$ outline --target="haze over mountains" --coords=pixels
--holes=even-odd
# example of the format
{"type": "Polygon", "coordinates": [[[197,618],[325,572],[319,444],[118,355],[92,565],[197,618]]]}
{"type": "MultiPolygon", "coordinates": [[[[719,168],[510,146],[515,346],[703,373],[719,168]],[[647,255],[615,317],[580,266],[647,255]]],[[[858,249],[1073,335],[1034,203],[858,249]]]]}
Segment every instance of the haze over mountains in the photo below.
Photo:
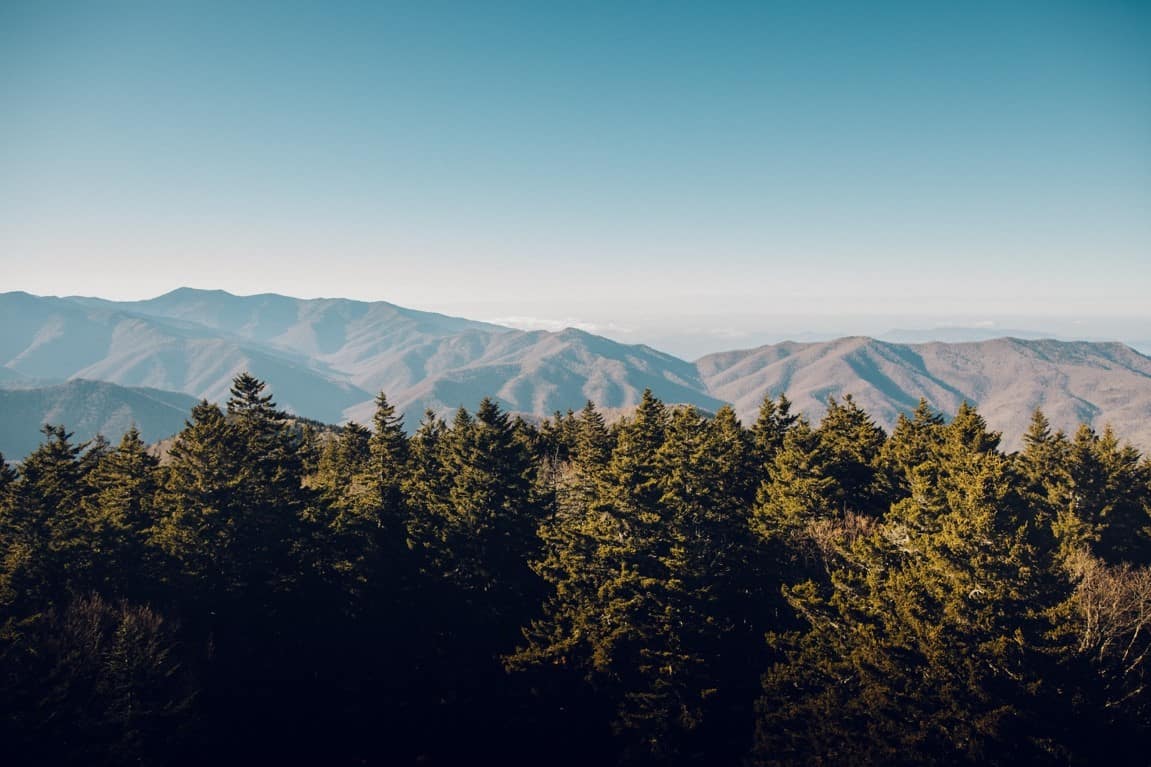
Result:
{"type": "Polygon", "coordinates": [[[581,407],[588,398],[605,408],[628,408],[649,388],[668,403],[690,403],[710,412],[729,401],[746,423],[752,420],[763,397],[784,392],[812,419],[821,416],[828,396],[851,394],[887,429],[922,397],[947,414],[965,400],[975,403],[993,428],[1003,430],[1007,448],[1016,447],[1033,409],[1041,406],[1056,427],[1071,430],[1082,420],[1099,429],[1110,422],[1121,436],[1146,449],[1151,447],[1151,360],[1122,344],[1004,338],[962,343],[897,343],[858,337],[811,343],[784,343],[708,355],[692,363],[642,345],[627,345],[579,330],[527,331],[399,307],[385,302],[292,298],[271,294],[240,297],[221,291],[181,289],[147,301],[117,302],[93,298],[40,297],[18,292],[0,294],[0,387],[8,389],[0,401],[0,450],[10,457],[20,457],[37,438],[36,421],[62,422],[84,439],[99,429],[113,439],[134,420],[151,439],[177,430],[193,399],[224,400],[232,378],[245,369],[268,382],[280,406],[294,413],[327,422],[370,420],[374,395],[382,389],[413,426],[426,408],[446,413],[461,405],[474,409],[482,397],[492,394],[510,411],[535,416],[581,407]],[[69,386],[43,389],[69,380],[69,386]]]}
{"type": "Polygon", "coordinates": [[[34,450],[43,437],[39,429],[44,423],[63,424],[79,440],[87,440],[99,433],[116,439],[133,425],[137,426],[145,442],[156,442],[180,430],[197,400],[185,394],[137,387],[125,387],[103,382],[75,379],[62,384],[25,389],[0,389],[0,452],[7,458],[19,458],[34,450]]]}

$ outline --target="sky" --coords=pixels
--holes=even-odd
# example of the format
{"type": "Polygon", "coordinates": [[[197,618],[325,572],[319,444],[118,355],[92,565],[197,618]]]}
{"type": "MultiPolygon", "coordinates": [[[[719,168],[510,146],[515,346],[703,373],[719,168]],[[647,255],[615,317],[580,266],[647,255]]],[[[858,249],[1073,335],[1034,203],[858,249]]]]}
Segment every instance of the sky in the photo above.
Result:
{"type": "Polygon", "coordinates": [[[378,2],[72,2],[0,0],[0,290],[142,299],[182,286],[376,300],[530,327],[572,325],[685,353],[789,334],[877,333],[889,327],[1088,325],[1092,334],[1151,334],[1151,4],[1142,0],[913,2],[786,1],[378,2]]]}

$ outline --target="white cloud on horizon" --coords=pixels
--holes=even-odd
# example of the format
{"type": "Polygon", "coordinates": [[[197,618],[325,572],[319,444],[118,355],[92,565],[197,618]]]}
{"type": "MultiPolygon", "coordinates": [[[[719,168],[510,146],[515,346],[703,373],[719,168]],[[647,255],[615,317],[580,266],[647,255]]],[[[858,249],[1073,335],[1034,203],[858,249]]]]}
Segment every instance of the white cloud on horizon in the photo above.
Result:
{"type": "Polygon", "coordinates": [[[630,328],[622,327],[612,323],[594,323],[570,317],[560,319],[522,315],[513,315],[483,320],[490,323],[511,327],[523,330],[543,330],[551,332],[556,332],[569,328],[576,329],[595,334],[625,334],[633,332],[630,328]]]}

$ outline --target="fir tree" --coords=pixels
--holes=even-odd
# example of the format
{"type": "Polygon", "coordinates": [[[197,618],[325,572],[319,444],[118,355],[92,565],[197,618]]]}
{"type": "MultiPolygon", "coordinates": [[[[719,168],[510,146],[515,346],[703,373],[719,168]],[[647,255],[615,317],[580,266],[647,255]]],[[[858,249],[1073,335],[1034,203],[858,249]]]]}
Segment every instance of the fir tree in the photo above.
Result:
{"type": "Polygon", "coordinates": [[[840,488],[829,470],[832,458],[819,436],[802,418],[787,432],[782,446],[776,454],[768,473],[768,478],[758,489],[754,513],[751,524],[756,531],[768,541],[796,546],[811,524],[837,515],[839,511],[840,488]]]}
{"type": "Polygon", "coordinates": [[[783,446],[786,435],[800,420],[800,415],[791,413],[791,403],[782,392],[777,401],[772,399],[770,395],[766,396],[761,404],[756,421],[751,430],[753,442],[753,453],[759,468],[768,473],[774,463],[776,455],[783,446]]]}
{"type": "Polygon", "coordinates": [[[85,510],[94,546],[99,554],[92,588],[110,596],[136,595],[142,598],[149,596],[148,580],[154,576],[149,567],[149,553],[146,542],[148,532],[156,522],[155,495],[157,490],[158,460],[148,453],[137,429],[133,425],[122,437],[117,447],[104,455],[88,475],[93,493],[85,499],[85,510]]]}
{"type": "Polygon", "coordinates": [[[902,513],[894,522],[858,539],[843,565],[832,571],[828,586],[809,581],[786,590],[789,602],[806,623],[806,630],[772,639],[784,659],[767,674],[756,753],[756,762],[947,763],[996,759],[1042,760],[1050,723],[1019,716],[1042,708],[1044,658],[1049,648],[1049,611],[1067,594],[1051,576],[1053,543],[1036,549],[1030,518],[1015,492],[1009,462],[993,449],[998,440],[973,410],[965,407],[942,435],[934,461],[941,488],[921,514],[902,513]],[[909,530],[902,517],[934,517],[934,524],[909,530]]]}
{"type": "Polygon", "coordinates": [[[878,516],[884,509],[886,497],[878,477],[878,465],[881,449],[886,439],[884,432],[856,403],[850,395],[845,395],[842,404],[829,396],[827,410],[817,431],[823,449],[828,456],[827,474],[837,482],[840,507],[871,516],[878,516]]]}
{"type": "Polygon", "coordinates": [[[69,591],[86,588],[92,576],[91,535],[82,512],[82,504],[89,491],[81,458],[84,446],[72,443],[70,434],[62,426],[46,425],[41,429],[46,439],[22,463],[15,479],[10,481],[0,514],[0,603],[8,620],[33,613],[40,607],[64,599],[69,591]]]}

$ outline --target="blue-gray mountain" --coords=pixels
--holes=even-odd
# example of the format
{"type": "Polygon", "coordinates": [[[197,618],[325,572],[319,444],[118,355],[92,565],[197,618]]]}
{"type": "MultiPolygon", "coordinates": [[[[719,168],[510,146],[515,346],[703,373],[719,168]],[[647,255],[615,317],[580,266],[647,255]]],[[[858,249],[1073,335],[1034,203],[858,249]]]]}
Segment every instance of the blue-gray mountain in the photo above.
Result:
{"type": "Polygon", "coordinates": [[[155,442],[180,430],[197,399],[180,393],[137,387],[124,387],[104,382],[75,379],[61,384],[23,389],[0,389],[0,453],[8,459],[22,458],[36,447],[42,436],[39,429],[46,423],[65,425],[76,441],[90,440],[99,433],[116,440],[134,424],[145,441],[155,442]]]}
{"type": "MultiPolygon", "coordinates": [[[[964,399],[976,403],[993,428],[1003,430],[1007,447],[1016,447],[1033,408],[1042,407],[1057,428],[1072,429],[1082,420],[1100,429],[1106,422],[1138,446],[1151,449],[1151,360],[1120,344],[1003,339],[966,343],[901,344],[856,337],[806,344],[786,343],[710,355],[691,363],[644,346],[626,345],[577,330],[528,332],[375,302],[328,299],[305,300],[270,294],[241,297],[218,291],[180,289],[148,301],[116,302],[92,298],[37,297],[24,293],[0,293],[0,387],[23,388],[78,379],[155,388],[213,400],[225,399],[232,377],[244,369],[269,382],[282,408],[322,421],[369,420],[375,393],[383,389],[413,424],[426,408],[445,413],[462,405],[473,409],[484,395],[494,395],[510,411],[539,416],[581,406],[587,398],[606,408],[629,408],[647,387],[667,402],[689,403],[710,411],[729,401],[745,421],[753,419],[762,397],[786,392],[810,418],[821,416],[828,396],[851,394],[887,429],[922,396],[943,412],[953,412],[964,399]]],[[[0,420],[0,435],[4,434],[16,421],[0,420]]],[[[136,421],[152,429],[142,408],[136,421]]]]}

